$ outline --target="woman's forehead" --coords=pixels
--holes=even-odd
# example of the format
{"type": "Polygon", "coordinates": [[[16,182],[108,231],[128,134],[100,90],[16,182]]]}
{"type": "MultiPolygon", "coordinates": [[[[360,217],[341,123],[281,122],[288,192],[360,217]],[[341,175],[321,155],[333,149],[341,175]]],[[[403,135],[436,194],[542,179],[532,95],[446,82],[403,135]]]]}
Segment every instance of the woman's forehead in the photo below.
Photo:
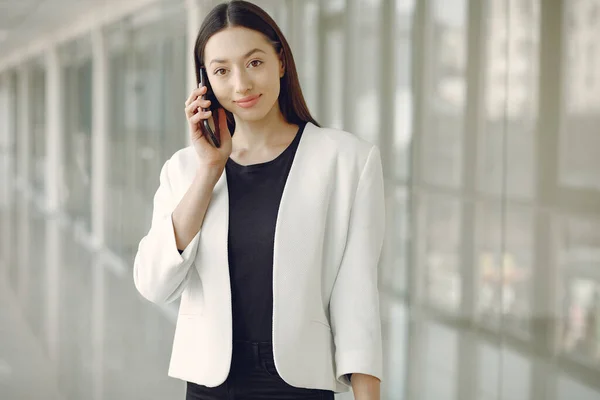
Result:
{"type": "Polygon", "coordinates": [[[223,30],[213,35],[208,41],[205,47],[204,56],[204,60],[207,66],[214,60],[219,60],[222,62],[234,62],[245,57],[250,52],[257,49],[262,51],[263,56],[265,54],[274,53],[273,48],[266,39],[264,35],[259,32],[247,28],[239,27],[231,27],[223,30]]]}

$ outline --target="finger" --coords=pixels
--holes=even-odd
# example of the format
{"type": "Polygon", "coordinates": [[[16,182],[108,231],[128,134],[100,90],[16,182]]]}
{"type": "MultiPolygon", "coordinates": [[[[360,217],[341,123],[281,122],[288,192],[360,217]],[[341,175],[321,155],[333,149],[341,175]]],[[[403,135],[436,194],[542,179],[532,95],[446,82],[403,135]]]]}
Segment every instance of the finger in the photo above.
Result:
{"type": "Polygon", "coordinates": [[[198,107],[193,103],[189,105],[188,105],[185,110],[185,115],[186,113],[187,118],[189,118],[196,114],[196,112],[198,109],[198,107]]]}
{"type": "Polygon", "coordinates": [[[194,89],[191,93],[187,100],[185,101],[185,105],[186,107],[190,105],[196,98],[206,93],[206,86],[202,86],[204,87],[194,89]]]}
{"type": "Polygon", "coordinates": [[[192,123],[200,123],[201,120],[208,119],[212,114],[213,113],[209,110],[207,111],[200,111],[188,119],[192,123]]]}
{"type": "Polygon", "coordinates": [[[210,100],[206,100],[200,99],[196,101],[198,103],[198,107],[207,108],[209,108],[212,103],[210,100]]]}
{"type": "Polygon", "coordinates": [[[209,108],[211,104],[211,102],[210,100],[206,100],[199,98],[198,99],[189,105],[193,108],[209,108]]]}
{"type": "Polygon", "coordinates": [[[198,99],[197,100],[188,105],[185,110],[187,116],[190,117],[195,114],[199,107],[203,108],[208,109],[211,103],[210,100],[206,100],[198,99]]]}

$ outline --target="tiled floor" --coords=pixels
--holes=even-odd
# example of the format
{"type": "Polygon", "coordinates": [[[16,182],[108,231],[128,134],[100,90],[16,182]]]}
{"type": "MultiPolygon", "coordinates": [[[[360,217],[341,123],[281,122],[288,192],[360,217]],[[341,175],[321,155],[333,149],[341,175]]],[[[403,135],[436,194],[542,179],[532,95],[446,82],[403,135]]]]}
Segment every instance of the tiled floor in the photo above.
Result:
{"type": "MultiPolygon", "coordinates": [[[[172,340],[176,306],[159,308],[141,298],[133,287],[130,260],[120,261],[109,253],[89,250],[82,237],[75,235],[72,225],[65,219],[47,217],[26,201],[19,201],[14,207],[1,209],[0,242],[0,400],[45,399],[61,400],[184,399],[184,383],[166,376],[172,340]]],[[[600,400],[600,374],[582,376],[568,365],[541,355],[513,348],[499,336],[485,335],[409,309],[399,300],[383,295],[382,304],[385,337],[386,373],[383,391],[383,399],[430,400],[600,400]]],[[[349,394],[338,398],[350,399],[349,394]]]]}

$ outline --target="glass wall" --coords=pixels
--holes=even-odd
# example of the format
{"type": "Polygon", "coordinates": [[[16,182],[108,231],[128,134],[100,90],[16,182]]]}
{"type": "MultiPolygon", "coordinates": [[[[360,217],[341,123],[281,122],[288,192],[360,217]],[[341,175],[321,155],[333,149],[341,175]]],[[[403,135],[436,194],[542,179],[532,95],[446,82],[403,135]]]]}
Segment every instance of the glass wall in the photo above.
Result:
{"type": "Polygon", "coordinates": [[[63,177],[64,187],[61,191],[62,200],[65,209],[72,219],[86,232],[91,232],[91,158],[92,110],[92,73],[91,40],[86,36],[65,44],[60,48],[61,72],[63,95],[63,127],[62,144],[63,177]]]}
{"type": "Polygon", "coordinates": [[[6,71],[0,75],[0,275],[8,276],[8,272],[13,266],[16,261],[14,247],[14,237],[13,230],[15,218],[14,213],[9,211],[11,206],[15,203],[16,193],[14,189],[16,168],[17,140],[16,129],[17,125],[16,100],[17,81],[15,71],[6,71]]]}
{"type": "Polygon", "coordinates": [[[125,19],[107,28],[106,32],[109,45],[109,73],[111,84],[109,88],[110,120],[107,153],[107,170],[106,235],[109,246],[128,259],[133,259],[140,239],[147,231],[150,225],[153,197],[157,187],[161,166],[179,149],[185,147],[187,135],[186,120],[181,106],[187,97],[186,82],[185,83],[187,55],[185,11],[181,2],[161,2],[150,8],[125,19]]]}
{"type": "MultiPolygon", "coordinates": [[[[385,354],[382,399],[513,399],[552,400],[597,398],[600,391],[600,164],[600,0],[255,0],[279,22],[293,50],[302,89],[312,114],[322,126],[344,129],[380,147],[384,168],[387,229],[379,273],[385,354]]],[[[98,265],[113,262],[67,251],[48,274],[82,302],[54,325],[55,335],[96,355],[107,398],[135,396],[135,387],[119,387],[123,371],[135,371],[137,363],[168,359],[168,349],[157,346],[148,351],[147,344],[169,342],[173,322],[141,307],[128,277],[138,243],[148,230],[161,167],[175,152],[187,145],[187,127],[183,106],[190,89],[186,83],[191,47],[187,31],[189,2],[163,0],[147,5],[100,29],[106,40],[108,74],[105,227],[106,245],[126,267],[86,273],[73,265],[98,265]],[[83,318],[96,327],[72,329],[83,318]],[[89,335],[95,335],[102,348],[94,348],[89,335]],[[74,269],[63,279],[56,271],[74,269]],[[131,347],[141,332],[146,339],[131,347]]],[[[59,46],[62,79],[63,201],[66,212],[88,232],[91,226],[93,78],[92,42],[87,33],[59,46]]],[[[29,126],[28,139],[11,142],[16,174],[25,173],[27,184],[42,195],[45,188],[45,68],[40,55],[24,60],[3,82],[4,113],[15,114],[10,128],[16,139],[22,124],[29,126]],[[20,112],[28,95],[27,118],[20,112]]],[[[30,278],[43,257],[31,255],[16,259],[38,235],[34,208],[24,203],[5,213],[0,249],[15,249],[9,257],[9,283],[31,304],[43,281],[30,278]],[[16,265],[31,262],[31,269],[16,265]]],[[[66,352],[58,365],[69,376],[76,374],[77,354],[55,343],[57,352],[66,352]]],[[[61,385],[76,397],[84,388],[63,376],[61,385]]],[[[54,310],[68,306],[69,298],[56,292],[54,310]]],[[[42,330],[29,306],[34,333],[42,330]]],[[[165,398],[173,387],[160,383],[165,398]]],[[[199,0],[198,5],[213,6],[219,2],[199,0]]]]}
{"type": "Polygon", "coordinates": [[[599,159],[600,139],[598,128],[600,121],[600,0],[579,0],[566,3],[563,17],[565,33],[563,48],[564,60],[562,75],[562,94],[560,130],[556,133],[557,148],[555,200],[561,211],[552,213],[551,225],[556,247],[556,258],[559,281],[557,290],[564,319],[558,329],[561,352],[571,361],[593,366],[596,371],[600,371],[600,171],[599,159]]]}
{"type": "Polygon", "coordinates": [[[30,185],[36,197],[41,200],[45,194],[46,149],[46,80],[45,63],[43,57],[31,62],[29,72],[29,89],[30,107],[28,111],[29,117],[30,134],[29,141],[29,161],[30,185]]]}

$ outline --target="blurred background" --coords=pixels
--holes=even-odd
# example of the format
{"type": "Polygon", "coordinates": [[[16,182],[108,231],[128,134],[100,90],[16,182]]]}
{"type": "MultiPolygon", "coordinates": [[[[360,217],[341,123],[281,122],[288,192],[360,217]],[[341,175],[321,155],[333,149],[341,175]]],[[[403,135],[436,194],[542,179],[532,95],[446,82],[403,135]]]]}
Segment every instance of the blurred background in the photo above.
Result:
{"type": "MultiPolygon", "coordinates": [[[[381,398],[392,400],[600,400],[600,0],[256,0],[277,20],[291,45],[309,108],[321,125],[347,130],[381,147],[386,184],[388,230],[380,267],[381,302],[385,345],[385,372],[381,398]]],[[[150,227],[153,197],[163,162],[189,142],[183,104],[195,84],[191,50],[202,19],[218,0],[0,0],[0,399],[183,399],[184,383],[166,376],[178,304],[160,308],[140,298],[132,283],[132,267],[137,245],[150,227]]]]}

